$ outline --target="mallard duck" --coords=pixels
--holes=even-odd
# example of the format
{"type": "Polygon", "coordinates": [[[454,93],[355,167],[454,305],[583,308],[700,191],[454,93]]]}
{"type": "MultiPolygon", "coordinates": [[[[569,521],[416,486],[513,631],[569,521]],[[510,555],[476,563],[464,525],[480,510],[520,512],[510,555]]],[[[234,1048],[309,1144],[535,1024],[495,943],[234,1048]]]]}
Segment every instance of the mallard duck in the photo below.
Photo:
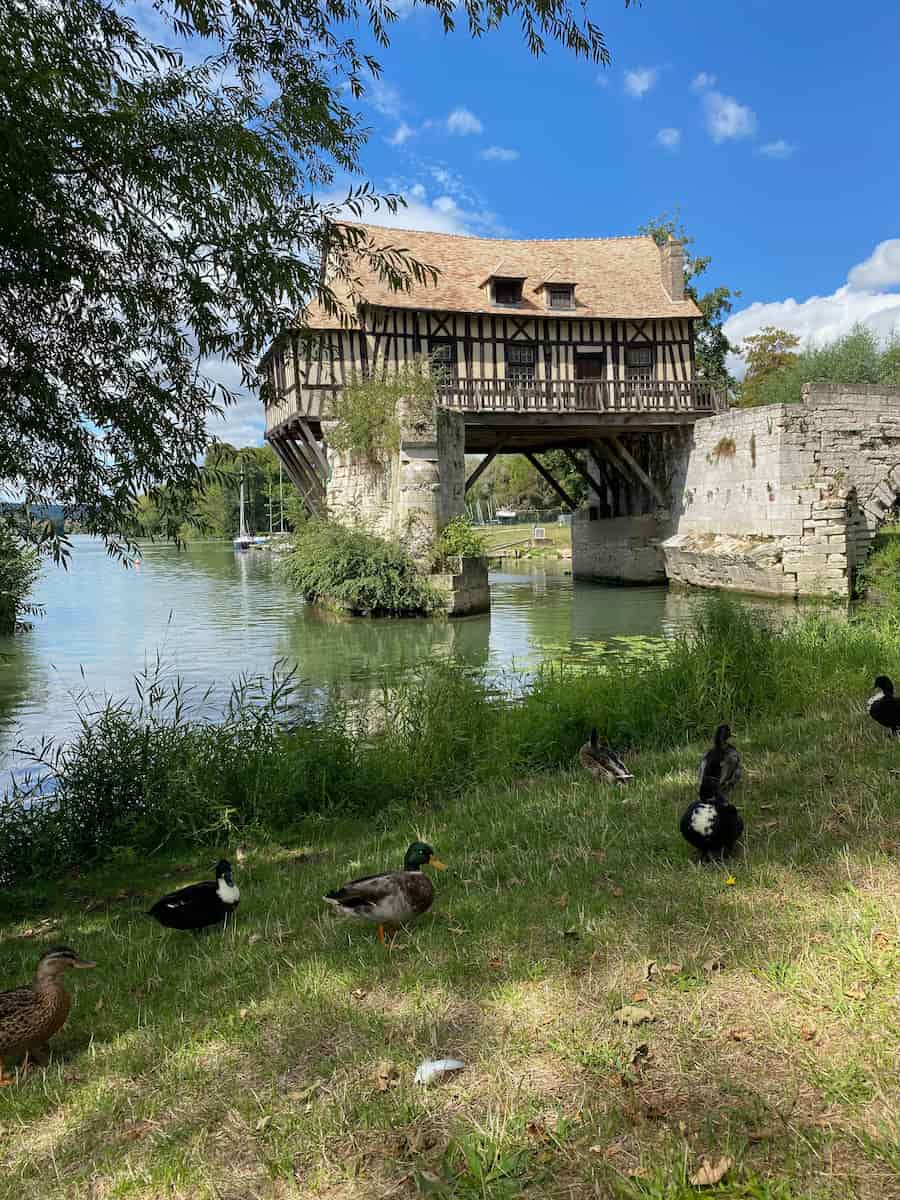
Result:
{"type": "Polygon", "coordinates": [[[229,915],[237,908],[240,898],[240,891],[234,882],[230,862],[221,859],[215,866],[215,879],[188,886],[163,896],[151,908],[147,914],[165,926],[176,929],[197,931],[210,926],[226,922],[229,915]]]}
{"type": "Polygon", "coordinates": [[[900,700],[894,694],[894,686],[891,679],[884,675],[879,675],[874,682],[875,691],[867,702],[867,708],[870,716],[881,725],[889,729],[896,736],[900,736],[900,700]]]}
{"type": "Polygon", "coordinates": [[[618,755],[608,746],[599,742],[597,728],[591,728],[589,739],[579,750],[579,760],[582,766],[598,779],[610,780],[618,784],[634,778],[618,755]]]}
{"type": "Polygon", "coordinates": [[[14,1082],[3,1074],[3,1060],[24,1053],[26,1068],[29,1055],[44,1049],[49,1041],[65,1024],[72,999],[57,980],[69,968],[85,969],[96,967],[94,962],[81,959],[77,953],[68,947],[57,947],[47,951],[39,958],[32,984],[0,993],[0,1087],[14,1082]]]}
{"type": "Polygon", "coordinates": [[[377,924],[379,942],[384,943],[386,925],[396,927],[427,911],[432,904],[434,891],[431,881],[421,869],[427,863],[439,870],[445,870],[445,865],[435,857],[432,847],[418,840],[409,846],[405,856],[403,869],[356,879],[326,894],[323,899],[337,910],[341,915],[371,922],[377,924]]]}
{"type": "Polygon", "coordinates": [[[723,723],[716,730],[713,746],[702,756],[699,772],[699,780],[702,790],[705,780],[712,780],[722,793],[730,793],[742,777],[741,757],[736,748],[728,742],[732,732],[729,725],[723,723]]]}
{"type": "Polygon", "coordinates": [[[730,853],[743,832],[744,823],[737,809],[722,793],[713,780],[707,778],[701,787],[700,797],[689,805],[681,818],[680,829],[684,838],[701,852],[702,861],[708,860],[711,856],[722,857],[730,853]]]}

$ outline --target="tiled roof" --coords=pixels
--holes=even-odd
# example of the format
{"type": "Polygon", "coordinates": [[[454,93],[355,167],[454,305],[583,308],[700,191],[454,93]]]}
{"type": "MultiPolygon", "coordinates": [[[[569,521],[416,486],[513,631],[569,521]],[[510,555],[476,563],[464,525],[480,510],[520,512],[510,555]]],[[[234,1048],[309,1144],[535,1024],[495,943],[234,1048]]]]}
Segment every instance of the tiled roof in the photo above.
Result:
{"type": "MultiPolygon", "coordinates": [[[[456,312],[512,312],[530,315],[559,315],[546,309],[538,289],[543,282],[553,279],[575,284],[575,308],[570,315],[587,318],[675,318],[701,315],[691,299],[672,301],[662,283],[661,249],[647,236],[609,238],[514,240],[392,229],[365,224],[364,229],[378,246],[403,252],[440,271],[436,284],[412,284],[410,291],[394,292],[361,262],[356,269],[360,295],[371,306],[456,312]],[[525,278],[522,303],[514,308],[492,305],[486,279],[498,275],[525,278]]],[[[340,323],[314,302],[305,314],[305,322],[315,328],[333,327],[340,323]]]]}

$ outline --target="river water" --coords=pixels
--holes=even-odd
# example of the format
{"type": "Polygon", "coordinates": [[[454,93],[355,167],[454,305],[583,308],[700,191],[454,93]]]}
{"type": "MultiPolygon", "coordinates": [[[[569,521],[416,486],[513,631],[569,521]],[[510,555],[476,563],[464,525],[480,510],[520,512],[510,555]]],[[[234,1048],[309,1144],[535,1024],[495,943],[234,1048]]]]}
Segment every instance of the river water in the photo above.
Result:
{"type": "Polygon", "coordinates": [[[196,710],[210,716],[220,712],[239,676],[269,675],[278,660],[294,668],[312,696],[337,685],[361,695],[430,659],[453,655],[498,677],[532,670],[545,659],[589,663],[603,655],[640,653],[647,639],[669,634],[690,622],[701,596],[658,587],[620,588],[573,581],[562,562],[511,564],[491,573],[492,613],[459,620],[340,620],[305,605],[279,577],[272,555],[262,549],[239,553],[222,543],[194,544],[182,552],[169,545],[146,545],[140,566],[128,570],[107,556],[101,542],[76,535],[68,571],[48,565],[36,589],[35,600],[46,608],[31,632],[0,640],[0,765],[10,770],[15,744],[35,745],[43,738],[65,739],[75,727],[77,707],[97,698],[134,696],[134,677],[159,662],[164,675],[179,675],[194,692],[196,710]]]}

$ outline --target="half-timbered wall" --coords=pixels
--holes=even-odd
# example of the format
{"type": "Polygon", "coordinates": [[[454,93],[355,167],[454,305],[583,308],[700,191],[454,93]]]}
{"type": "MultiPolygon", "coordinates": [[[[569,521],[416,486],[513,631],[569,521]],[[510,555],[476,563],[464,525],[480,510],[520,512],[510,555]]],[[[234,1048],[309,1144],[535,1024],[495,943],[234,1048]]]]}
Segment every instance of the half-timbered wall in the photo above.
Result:
{"type": "Polygon", "coordinates": [[[651,379],[686,383],[693,378],[693,340],[690,320],[592,320],[563,317],[530,318],[507,314],[455,314],[397,309],[366,309],[363,328],[320,331],[307,340],[295,337],[273,350],[266,367],[279,397],[267,408],[267,429],[272,429],[298,411],[315,418],[321,416],[328,397],[356,374],[376,373],[396,367],[415,356],[449,348],[451,371],[461,381],[478,379],[495,381],[507,378],[507,346],[533,346],[535,381],[573,381],[576,377],[576,358],[581,354],[602,357],[596,378],[612,381],[627,379],[627,350],[650,347],[652,354],[651,379]]]}

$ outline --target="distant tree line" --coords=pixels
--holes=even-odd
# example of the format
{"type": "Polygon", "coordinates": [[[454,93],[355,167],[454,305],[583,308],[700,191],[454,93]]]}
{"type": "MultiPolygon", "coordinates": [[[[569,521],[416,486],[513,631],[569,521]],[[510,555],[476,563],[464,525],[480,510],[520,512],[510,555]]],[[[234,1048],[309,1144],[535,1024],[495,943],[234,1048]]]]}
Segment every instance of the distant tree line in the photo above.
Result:
{"type": "Polygon", "coordinates": [[[793,333],[769,325],[745,339],[739,348],[747,366],[745,378],[737,388],[734,402],[742,408],[781,403],[797,403],[802,399],[802,387],[808,383],[876,384],[900,388],[900,338],[892,337],[884,344],[871,329],[858,324],[851,332],[819,347],[808,345],[801,348],[799,338],[793,333]]]}
{"type": "Polygon", "coordinates": [[[152,495],[140,495],[135,508],[133,535],[140,537],[165,537],[174,524],[183,540],[200,537],[232,539],[239,531],[239,503],[241,478],[243,474],[245,493],[245,521],[249,533],[262,533],[294,530],[305,518],[298,492],[288,477],[279,473],[279,459],[270,446],[237,448],[227,443],[215,443],[210,447],[200,471],[202,487],[189,505],[176,512],[177,501],[164,487],[152,495]]]}

